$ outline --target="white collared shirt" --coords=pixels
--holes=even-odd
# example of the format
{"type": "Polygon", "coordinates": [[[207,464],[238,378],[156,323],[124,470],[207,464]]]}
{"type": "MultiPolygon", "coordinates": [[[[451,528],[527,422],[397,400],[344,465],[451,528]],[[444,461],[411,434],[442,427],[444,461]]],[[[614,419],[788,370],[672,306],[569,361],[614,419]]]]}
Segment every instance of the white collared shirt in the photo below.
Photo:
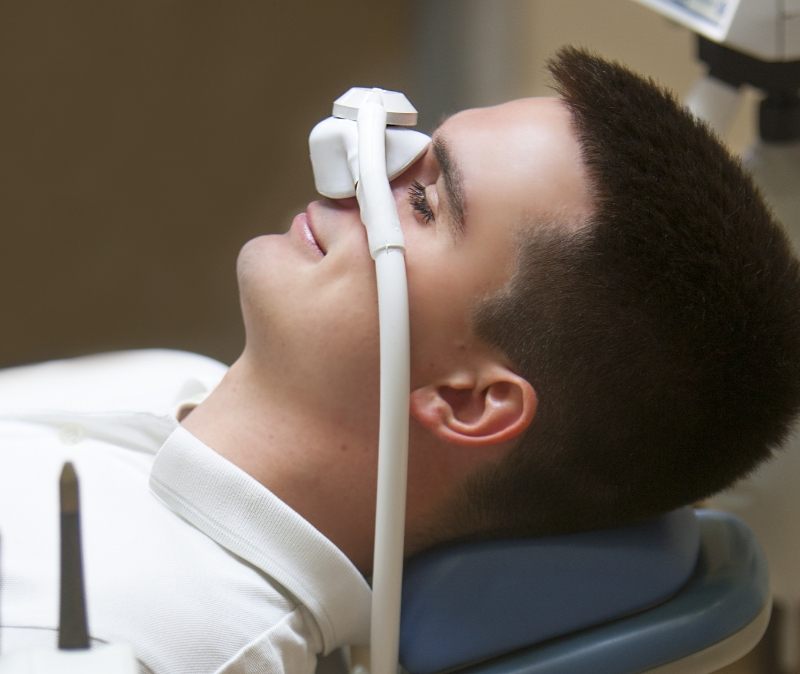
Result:
{"type": "Polygon", "coordinates": [[[65,460],[73,461],[80,480],[81,518],[90,634],[94,640],[131,643],[145,671],[196,674],[203,672],[312,672],[318,655],[348,643],[367,643],[370,590],[362,576],[337,547],[260,484],[179,426],[174,413],[185,400],[202,398],[224,373],[224,366],[203,357],[178,352],[146,351],[99,356],[0,371],[0,653],[31,646],[55,647],[58,616],[58,476],[65,460]]]}

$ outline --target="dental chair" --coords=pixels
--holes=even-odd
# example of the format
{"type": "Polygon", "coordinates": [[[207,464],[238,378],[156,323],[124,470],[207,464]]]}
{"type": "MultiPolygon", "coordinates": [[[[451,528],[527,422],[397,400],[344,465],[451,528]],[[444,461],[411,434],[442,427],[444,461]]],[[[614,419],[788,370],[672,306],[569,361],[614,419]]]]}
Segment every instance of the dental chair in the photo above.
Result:
{"type": "Polygon", "coordinates": [[[635,672],[697,674],[715,671],[741,657],[758,642],[766,628],[771,608],[766,560],[750,530],[739,520],[725,513],[685,507],[648,522],[620,529],[530,540],[475,543],[425,553],[407,563],[404,581],[400,644],[400,661],[411,674],[458,671],[464,674],[631,674],[635,672]]]}

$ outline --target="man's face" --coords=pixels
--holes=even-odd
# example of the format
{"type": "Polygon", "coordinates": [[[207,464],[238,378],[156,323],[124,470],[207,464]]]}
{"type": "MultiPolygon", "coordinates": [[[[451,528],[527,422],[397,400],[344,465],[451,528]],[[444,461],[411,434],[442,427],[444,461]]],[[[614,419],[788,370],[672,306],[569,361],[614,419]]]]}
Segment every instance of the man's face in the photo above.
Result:
{"type": "MultiPolygon", "coordinates": [[[[431,382],[457,365],[462,354],[489,348],[474,335],[471,318],[476,302],[503,287],[514,271],[520,231],[545,220],[579,221],[589,213],[589,195],[577,144],[571,132],[569,114],[559,99],[523,99],[491,108],[469,110],[448,118],[434,134],[434,143],[414,165],[391,184],[405,238],[411,326],[412,389],[431,382]]],[[[355,199],[338,202],[316,201],[295,219],[287,234],[259,237],[243,247],[238,267],[249,357],[293,400],[308,407],[316,419],[375,433],[377,426],[378,372],[378,328],[375,272],[355,199]]]]}

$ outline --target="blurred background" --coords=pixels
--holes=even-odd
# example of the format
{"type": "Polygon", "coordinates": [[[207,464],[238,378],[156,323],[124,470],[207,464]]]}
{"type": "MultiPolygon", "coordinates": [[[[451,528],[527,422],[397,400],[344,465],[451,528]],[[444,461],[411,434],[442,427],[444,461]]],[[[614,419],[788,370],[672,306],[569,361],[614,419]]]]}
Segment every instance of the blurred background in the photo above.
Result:
{"type": "MultiPolygon", "coordinates": [[[[421,111],[421,128],[431,129],[445,113],[516,97],[549,93],[543,62],[562,44],[584,45],[650,75],[683,96],[700,74],[692,34],[629,0],[422,0],[404,2],[289,0],[138,0],[131,2],[88,0],[8,0],[0,4],[0,302],[0,367],[113,349],[165,347],[197,351],[230,363],[243,345],[235,275],[236,256],[243,242],[262,233],[283,231],[314,195],[307,155],[307,135],[313,124],[329,114],[332,100],[354,84],[404,90],[421,111]]],[[[759,649],[726,672],[774,672],[772,629],[759,649]]],[[[754,138],[754,105],[742,105],[727,140],[737,152],[754,138]]]]}
{"type": "MultiPolygon", "coordinates": [[[[311,1],[103,0],[14,0],[0,3],[0,260],[0,366],[105,350],[155,346],[195,350],[230,363],[243,344],[234,271],[237,252],[246,240],[261,233],[283,231],[314,194],[307,154],[307,135],[313,123],[328,115],[332,100],[351,85],[376,85],[404,90],[422,112],[422,127],[435,125],[443,113],[523,95],[547,94],[543,62],[561,44],[578,43],[623,61],[683,92],[698,74],[689,33],[628,0],[595,3],[578,0],[428,0],[388,3],[367,0],[311,1]]],[[[742,122],[743,143],[749,130],[742,122]]]]}

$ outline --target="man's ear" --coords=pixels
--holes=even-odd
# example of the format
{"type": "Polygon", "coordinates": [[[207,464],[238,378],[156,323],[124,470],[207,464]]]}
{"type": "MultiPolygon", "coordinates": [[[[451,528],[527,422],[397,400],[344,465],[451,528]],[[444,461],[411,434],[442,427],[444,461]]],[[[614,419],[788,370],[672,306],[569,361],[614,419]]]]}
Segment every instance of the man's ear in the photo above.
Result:
{"type": "Polygon", "coordinates": [[[501,364],[493,363],[474,373],[460,372],[441,382],[421,387],[411,393],[410,412],[417,421],[434,435],[445,442],[469,446],[480,446],[498,444],[517,438],[528,428],[534,417],[537,405],[536,392],[528,381],[501,364]]]}

